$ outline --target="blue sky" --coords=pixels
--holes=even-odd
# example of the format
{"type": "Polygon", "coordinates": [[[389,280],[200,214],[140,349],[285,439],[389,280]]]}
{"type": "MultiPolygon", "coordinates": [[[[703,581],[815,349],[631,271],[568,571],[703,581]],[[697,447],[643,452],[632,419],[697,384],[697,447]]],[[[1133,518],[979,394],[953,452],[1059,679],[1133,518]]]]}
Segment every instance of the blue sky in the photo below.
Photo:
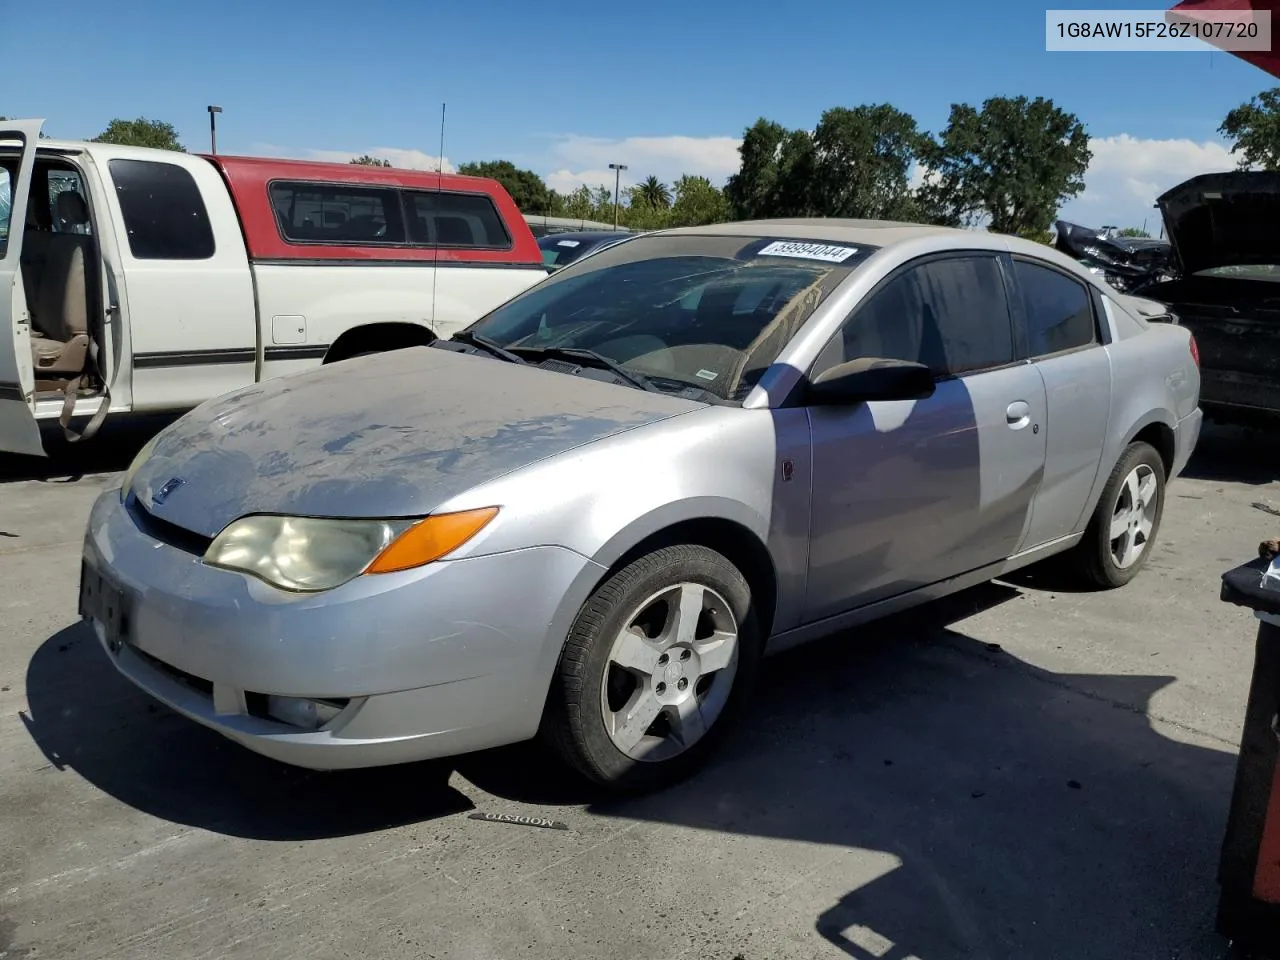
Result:
{"type": "MultiPolygon", "coordinates": [[[[219,148],[226,152],[343,158],[370,151],[407,164],[426,164],[438,153],[440,103],[449,103],[444,153],[449,163],[503,157],[535,169],[557,187],[608,180],[608,161],[628,162],[633,178],[695,172],[720,180],[735,167],[735,140],[760,115],[794,127],[811,127],[826,107],[885,101],[911,113],[926,130],[943,127],[951,103],[1002,95],[1044,95],[1081,117],[1096,144],[1086,195],[1063,211],[1092,224],[1139,221],[1150,212],[1150,193],[1194,173],[1231,166],[1215,131],[1226,111],[1279,81],[1225,53],[1049,53],[1044,50],[1044,5],[995,0],[976,5],[933,1],[909,4],[857,0],[799,5],[692,0],[582,6],[497,2],[231,0],[208,4],[119,0],[109,4],[61,0],[55,39],[42,3],[14,3],[6,13],[7,35],[45,37],[44,42],[10,46],[0,114],[48,117],[47,132],[60,137],[95,136],[113,116],[145,116],[174,122],[188,148],[208,148],[208,103],[220,103],[219,148]]],[[[1054,7],[1101,7],[1060,1],[1054,7]]],[[[1130,0],[1127,8],[1162,6],[1130,0]]]]}

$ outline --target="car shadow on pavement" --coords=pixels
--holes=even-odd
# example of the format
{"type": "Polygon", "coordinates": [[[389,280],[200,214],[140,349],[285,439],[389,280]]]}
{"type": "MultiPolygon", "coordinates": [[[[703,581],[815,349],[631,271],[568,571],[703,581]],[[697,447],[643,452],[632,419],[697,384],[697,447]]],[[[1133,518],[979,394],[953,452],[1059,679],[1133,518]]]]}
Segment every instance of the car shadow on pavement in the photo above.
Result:
{"type": "MultiPolygon", "coordinates": [[[[1176,679],[1168,676],[1065,675],[1047,671],[963,634],[962,619],[1022,595],[1010,586],[993,583],[765,661],[754,709],[716,762],[699,776],[662,792],[632,800],[607,800],[552,767],[530,745],[491,751],[455,762],[319,775],[268,761],[156,705],[116,674],[87,628],[69,627],[42,644],[28,666],[26,724],[50,762],[75,771],[112,796],[151,815],[236,836],[293,840],[350,835],[470,810],[471,802],[446,782],[455,769],[475,786],[512,803],[562,808],[555,816],[616,818],[807,844],[782,864],[762,862],[758,891],[770,910],[802,910],[820,888],[829,906],[810,921],[816,934],[858,960],[995,956],[1050,958],[1218,957],[1225,946],[1213,932],[1216,862],[1234,775],[1235,751],[1230,744],[1192,745],[1193,734],[1171,725],[1152,728],[1152,698],[1176,679]],[[868,853],[888,865],[868,877],[868,853]]],[[[748,922],[738,942],[717,944],[724,956],[755,956],[748,922]]]]}
{"type": "Polygon", "coordinates": [[[0,458],[0,483],[34,480],[48,482],[75,482],[87,475],[124,471],[136,454],[149,439],[175,419],[178,414],[156,414],[130,418],[127,422],[105,424],[99,432],[88,440],[73,443],[66,440],[57,426],[42,425],[42,436],[48,457],[41,457],[7,454],[0,458]]]}
{"type": "MultiPolygon", "coordinates": [[[[1273,441],[1274,431],[1266,428],[1229,426],[1205,422],[1195,450],[1183,473],[1184,477],[1211,482],[1238,482],[1253,485],[1265,485],[1280,479],[1280,453],[1273,441]]],[[[1280,502],[1273,505],[1280,511],[1280,502]]]]}
{"type": "Polygon", "coordinates": [[[283,765],[253,753],[156,703],[117,673],[89,627],[79,624],[63,629],[40,646],[29,663],[26,684],[29,713],[21,715],[30,735],[54,767],[72,770],[119,801],[166,820],[251,839],[300,840],[361,834],[471,809],[470,801],[447,784],[452,771],[447,765],[424,763],[406,767],[349,772],[319,773],[283,765]]]}
{"type": "MultiPolygon", "coordinates": [[[[1064,675],[1043,670],[949,626],[978,610],[1021,596],[1010,586],[989,584],[857,631],[781,655],[765,663],[756,712],[719,761],[691,781],[638,800],[589,803],[593,815],[803,843],[830,850],[760,866],[761,903],[778,912],[802,908],[818,889],[843,889],[813,922],[816,933],[858,960],[1012,957],[1130,960],[1134,957],[1216,958],[1226,949],[1214,932],[1217,859],[1234,777],[1235,752],[1231,744],[1193,745],[1172,737],[1194,736],[1171,725],[1152,729],[1152,698],[1177,679],[1167,676],[1064,675]],[[867,877],[866,859],[842,856],[849,849],[878,854],[887,865],[879,876],[867,877]]],[[[514,783],[497,769],[480,778],[460,767],[479,787],[523,802],[548,803],[542,789],[514,783]]],[[[757,956],[745,926],[743,942],[716,944],[724,956],[757,956]]]]}

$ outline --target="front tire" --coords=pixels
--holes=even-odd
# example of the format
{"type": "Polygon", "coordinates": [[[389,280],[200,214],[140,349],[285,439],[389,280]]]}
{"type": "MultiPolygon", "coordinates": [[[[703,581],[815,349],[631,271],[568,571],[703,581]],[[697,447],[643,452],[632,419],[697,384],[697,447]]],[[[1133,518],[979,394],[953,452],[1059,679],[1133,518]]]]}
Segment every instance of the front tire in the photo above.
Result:
{"type": "Polygon", "coordinates": [[[1105,589],[1115,588],[1129,583],[1146,563],[1158,533],[1165,499],[1166,476],[1162,458],[1152,446],[1137,440],[1128,446],[1112,471],[1078,549],[1081,571],[1092,585],[1105,589]]]}
{"type": "Polygon", "coordinates": [[[632,562],[600,585],[581,609],[569,633],[551,689],[544,732],[564,761],[588,779],[614,791],[639,792],[664,786],[688,776],[705,763],[733,725],[752,686],[761,654],[762,642],[750,587],[742,573],[720,553],[695,544],[661,548],[632,562]]]}

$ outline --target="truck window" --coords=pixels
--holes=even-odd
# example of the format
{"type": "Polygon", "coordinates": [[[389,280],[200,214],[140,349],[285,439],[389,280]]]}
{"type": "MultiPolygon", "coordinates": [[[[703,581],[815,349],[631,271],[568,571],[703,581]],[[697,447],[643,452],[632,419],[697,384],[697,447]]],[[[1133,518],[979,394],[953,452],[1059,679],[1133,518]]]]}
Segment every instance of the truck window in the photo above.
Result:
{"type": "Polygon", "coordinates": [[[511,249],[512,240],[491,198],[484,194],[458,193],[438,191],[405,192],[411,243],[459,247],[511,249]]]}
{"type": "Polygon", "coordinates": [[[281,235],[288,242],[331,244],[335,245],[402,244],[406,240],[396,189],[352,185],[278,181],[270,184],[269,195],[281,235]]]}
{"type": "Polygon", "coordinates": [[[7,244],[9,233],[12,205],[12,184],[10,172],[7,166],[0,166],[0,256],[4,255],[7,249],[7,244]]]}
{"type": "Polygon", "coordinates": [[[163,162],[117,159],[109,161],[109,172],[116,190],[132,255],[139,260],[197,260],[211,258],[215,251],[215,242],[211,225],[199,188],[190,173],[181,166],[163,162]]]}

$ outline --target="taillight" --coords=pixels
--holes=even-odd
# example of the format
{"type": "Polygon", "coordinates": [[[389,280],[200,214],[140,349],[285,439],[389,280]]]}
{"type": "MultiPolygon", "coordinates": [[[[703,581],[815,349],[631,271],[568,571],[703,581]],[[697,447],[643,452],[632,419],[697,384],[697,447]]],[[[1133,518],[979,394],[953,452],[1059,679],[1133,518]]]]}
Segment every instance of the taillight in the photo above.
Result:
{"type": "Polygon", "coordinates": [[[1191,356],[1197,367],[1199,370],[1200,364],[1200,356],[1197,342],[1195,337],[1193,334],[1189,334],[1189,345],[1191,356]]]}

